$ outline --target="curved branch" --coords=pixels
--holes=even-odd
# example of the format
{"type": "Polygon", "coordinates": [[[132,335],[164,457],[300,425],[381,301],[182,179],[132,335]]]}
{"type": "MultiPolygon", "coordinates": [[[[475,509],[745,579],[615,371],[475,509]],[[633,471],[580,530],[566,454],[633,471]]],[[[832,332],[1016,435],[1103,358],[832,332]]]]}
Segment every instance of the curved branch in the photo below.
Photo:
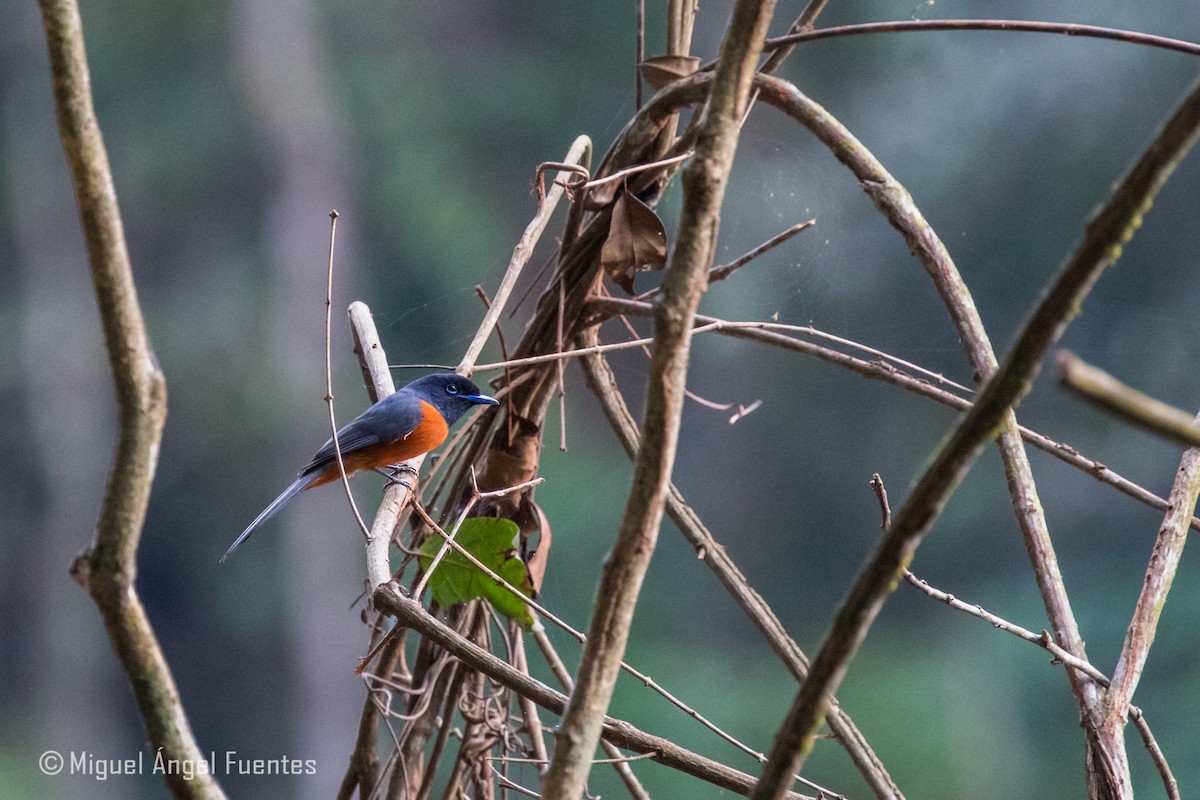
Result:
{"type": "Polygon", "coordinates": [[[1192,55],[1200,55],[1200,44],[1156,35],[1091,25],[1021,20],[981,20],[960,19],[956,20],[907,20],[846,25],[798,32],[768,39],[764,43],[764,51],[774,51],[792,47],[801,42],[854,35],[923,31],[1005,31],[1043,33],[1080,37],[1106,39],[1182,52],[1192,55]]]}
{"type": "MultiPolygon", "coordinates": [[[[98,607],[114,649],[128,676],[152,747],[166,758],[196,765],[205,760],[193,736],[174,680],[135,587],[137,554],[167,411],[166,382],[152,351],[139,306],[109,163],[93,108],[81,20],[75,0],[40,0],[53,80],[53,92],[60,137],[72,177],[119,408],[120,426],[118,443],[93,541],[73,562],[70,573],[89,592],[98,607]]],[[[199,770],[191,781],[178,772],[163,777],[176,798],[224,798],[223,792],[211,774],[199,770]]]]}

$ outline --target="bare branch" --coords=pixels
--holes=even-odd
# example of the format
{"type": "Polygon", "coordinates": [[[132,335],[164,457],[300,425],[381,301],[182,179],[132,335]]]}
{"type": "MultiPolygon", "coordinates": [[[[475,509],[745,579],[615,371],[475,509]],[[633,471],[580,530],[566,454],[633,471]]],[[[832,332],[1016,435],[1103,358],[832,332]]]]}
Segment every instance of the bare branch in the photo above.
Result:
{"type": "Polygon", "coordinates": [[[1057,354],[1056,363],[1060,384],[1063,388],[1093,405],[1122,419],[1170,441],[1189,447],[1200,447],[1200,427],[1191,414],[1156,399],[1130,387],[1104,371],[1086,363],[1070,352],[1063,350],[1057,354]]]}
{"type": "Polygon", "coordinates": [[[334,408],[334,397],[332,391],[332,362],[331,345],[332,337],[331,324],[335,242],[338,213],[335,209],[329,212],[330,220],[330,229],[327,266],[327,290],[325,300],[325,361],[326,393],[324,399],[326,403],[335,458],[344,492],[353,515],[365,539],[369,540],[371,535],[360,513],[353,495],[343,460],[334,408]]]}
{"type": "MultiPolygon", "coordinates": [[[[413,489],[401,482],[389,482],[366,539],[367,575],[371,590],[391,580],[389,550],[398,517],[411,499],[413,489]]],[[[368,382],[368,390],[374,400],[382,399],[396,391],[373,318],[368,307],[359,300],[349,306],[348,311],[355,352],[359,355],[360,365],[368,382]]],[[[417,475],[425,459],[424,454],[404,462],[417,475]]]]}
{"type": "Polygon", "coordinates": [[[1163,781],[1168,800],[1182,800],[1178,784],[1166,759],[1140,709],[1134,706],[1130,706],[1129,715],[1133,720],[1138,731],[1163,781]]]}
{"type": "Polygon", "coordinates": [[[922,31],[1000,31],[1046,33],[1078,37],[1100,38],[1200,55],[1200,44],[1165,37],[1125,30],[1082,24],[1016,20],[907,20],[847,25],[797,32],[766,40],[764,50],[769,51],[791,47],[801,42],[853,35],[922,31]]]}
{"type": "MultiPolygon", "coordinates": [[[[969,410],[971,401],[945,391],[925,381],[897,370],[877,361],[867,361],[793,337],[758,328],[745,328],[729,325],[713,329],[725,335],[763,343],[811,356],[852,371],[865,377],[894,385],[960,411],[969,410]]],[[[1071,446],[1024,427],[1018,427],[1019,434],[1028,443],[1152,508],[1162,511],[1169,509],[1166,500],[1125,478],[1102,463],[1084,456],[1071,446]]],[[[598,298],[590,302],[588,308],[605,314],[618,313],[628,316],[649,316],[652,312],[651,305],[633,300],[614,298],[598,298]]],[[[931,375],[941,383],[957,386],[940,375],[917,367],[922,374],[931,375]]],[[[697,314],[696,321],[702,325],[718,322],[718,318],[697,314]]],[[[873,349],[841,339],[849,345],[868,353],[873,349]]],[[[1190,525],[1193,530],[1200,531],[1200,518],[1192,517],[1190,525]]],[[[898,363],[907,363],[881,353],[880,357],[898,363]]]]}
{"type": "MultiPolygon", "coordinates": [[[[113,178],[92,100],[82,24],[75,0],[39,0],[51,68],[53,97],[61,142],[71,174],[119,409],[120,427],[116,450],[92,543],[71,563],[71,575],[88,591],[97,606],[114,649],[130,681],[151,746],[178,763],[200,764],[206,759],[195,740],[172,675],[135,586],[138,550],[167,412],[166,380],[158,365],[147,334],[132,273],[113,178]]],[[[208,771],[198,770],[192,781],[176,770],[163,777],[175,798],[225,798],[220,786],[208,771]]]]}

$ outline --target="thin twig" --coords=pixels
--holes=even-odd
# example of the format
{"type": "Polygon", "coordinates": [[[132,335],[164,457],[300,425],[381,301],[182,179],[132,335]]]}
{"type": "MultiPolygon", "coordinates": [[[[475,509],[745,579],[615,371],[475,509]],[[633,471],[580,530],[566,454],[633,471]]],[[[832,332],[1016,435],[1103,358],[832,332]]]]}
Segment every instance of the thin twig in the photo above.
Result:
{"type": "MultiPolygon", "coordinates": [[[[792,337],[765,330],[722,327],[717,330],[724,335],[760,342],[818,358],[866,377],[896,386],[960,411],[967,411],[971,406],[971,401],[940,389],[924,381],[892,368],[888,364],[867,361],[792,337]]],[[[1164,512],[1169,507],[1166,500],[1115,472],[1104,464],[1084,456],[1071,446],[1024,427],[1018,427],[1019,434],[1028,443],[1150,507],[1164,512]]],[[[638,315],[647,316],[652,313],[651,305],[631,300],[614,298],[598,298],[589,303],[589,308],[607,314],[638,315]]],[[[966,389],[936,373],[917,367],[921,373],[935,376],[940,383],[966,389]]],[[[698,314],[695,320],[703,325],[718,321],[712,317],[698,314]]],[[[1190,524],[1193,530],[1200,531],[1200,518],[1192,517],[1190,524]]],[[[849,345],[868,353],[872,349],[843,339],[849,345]]],[[[880,354],[882,358],[901,364],[908,363],[880,354]]]]}
{"type": "Polygon", "coordinates": [[[329,214],[331,223],[330,230],[327,267],[327,290],[325,300],[325,363],[326,393],[324,398],[327,408],[332,441],[334,446],[334,453],[342,485],[349,505],[365,540],[370,541],[371,533],[361,515],[353,495],[343,461],[334,409],[334,397],[332,391],[331,320],[335,237],[338,214],[337,210],[331,210],[329,214]]]}
{"type": "Polygon", "coordinates": [[[643,104],[643,91],[640,66],[645,59],[645,0],[636,0],[636,42],[634,72],[635,82],[635,109],[640,110],[643,104]]]}
{"type": "MultiPolygon", "coordinates": [[[[708,272],[708,280],[709,284],[725,280],[737,270],[774,248],[786,242],[801,232],[815,225],[815,219],[811,219],[792,226],[762,243],[733,261],[726,264],[714,267],[708,272]]],[[[660,287],[655,287],[639,295],[634,299],[643,301],[655,296],[661,291],[660,287]]]]}
{"type": "Polygon", "coordinates": [[[1168,440],[1186,447],[1200,447],[1200,426],[1190,414],[1130,387],[1106,372],[1086,363],[1070,352],[1061,350],[1056,357],[1060,385],[1069,392],[1123,420],[1168,440]]]}
{"type": "MultiPolygon", "coordinates": [[[[465,376],[472,374],[472,368],[503,311],[520,272],[531,256],[535,246],[563,194],[563,188],[556,184],[550,190],[515,247],[508,267],[477,331],[455,371],[465,376]]],[[[572,143],[563,163],[577,165],[589,161],[592,147],[590,138],[581,135],[572,143]]]]}
{"type": "Polygon", "coordinates": [[[489,765],[490,770],[496,777],[501,787],[515,791],[523,795],[534,798],[540,798],[541,795],[528,788],[520,785],[514,782],[494,767],[489,765]]]}
{"type": "Polygon", "coordinates": [[[593,179],[584,184],[580,188],[586,190],[592,189],[605,184],[622,179],[628,176],[658,169],[685,161],[695,155],[694,151],[690,150],[682,154],[672,157],[648,163],[635,165],[615,172],[602,178],[593,179]]]}
{"type": "Polygon", "coordinates": [[[836,26],[794,33],[765,40],[764,50],[769,51],[792,46],[801,42],[845,36],[897,32],[930,31],[999,31],[1045,33],[1072,36],[1107,39],[1133,44],[1173,50],[1200,56],[1200,44],[1171,38],[1120,29],[1080,24],[1017,20],[981,20],[955,19],[951,20],[905,20],[836,26]]]}
{"type": "Polygon", "coordinates": [[[1130,706],[1129,713],[1163,781],[1168,800],[1182,800],[1177,782],[1169,765],[1140,708],[1130,706]]]}
{"type": "Polygon", "coordinates": [[[905,568],[904,575],[906,582],[939,602],[988,622],[995,628],[1011,634],[1044,648],[1054,656],[1055,661],[1086,674],[1100,685],[1107,686],[1110,680],[1099,670],[1090,663],[1074,656],[1061,648],[1053,639],[1047,630],[1037,633],[1003,619],[985,610],[982,606],[965,603],[953,595],[937,589],[905,568]]]}
{"type": "MultiPolygon", "coordinates": [[[[458,517],[448,533],[432,523],[431,519],[418,504],[414,503],[419,515],[434,527],[444,537],[444,542],[424,572],[412,593],[413,597],[419,599],[437,567],[448,552],[453,547],[461,552],[467,552],[455,546],[457,534],[468,514],[478,501],[485,498],[496,498],[537,486],[545,480],[541,476],[512,486],[486,492],[480,492],[474,480],[474,468],[471,467],[472,494],[460,510],[458,517]]],[[[491,577],[499,577],[488,570],[491,577]]],[[[524,596],[517,589],[518,596],[524,596]]]]}
{"type": "MultiPolygon", "coordinates": [[[[836,343],[879,358],[963,392],[971,392],[969,388],[946,378],[942,375],[900,358],[862,344],[821,331],[810,325],[806,326],[760,321],[738,321],[717,319],[698,314],[695,318],[699,324],[692,329],[692,336],[714,331],[726,333],[737,331],[757,330],[783,332],[795,332],[836,343]]],[[[653,336],[620,342],[597,344],[586,347],[524,358],[486,364],[476,367],[476,372],[492,371],[521,366],[558,361],[631,348],[644,348],[653,343],[653,336]]],[[[598,300],[593,302],[593,307],[601,307],[602,301],[598,300]]],[[[722,410],[732,407],[728,404],[720,404],[722,410]]],[[[617,300],[621,303],[631,303],[640,301],[617,300]]],[[[652,307],[646,305],[643,310],[649,313],[652,307]]]]}
{"type": "MultiPolygon", "coordinates": [[[[544,763],[549,758],[544,735],[544,730],[535,704],[528,698],[518,695],[518,699],[525,725],[533,751],[537,759],[544,763]]],[[[519,635],[512,636],[514,643],[514,657],[513,661],[515,668],[524,673],[529,674],[524,637],[519,635]]]]}

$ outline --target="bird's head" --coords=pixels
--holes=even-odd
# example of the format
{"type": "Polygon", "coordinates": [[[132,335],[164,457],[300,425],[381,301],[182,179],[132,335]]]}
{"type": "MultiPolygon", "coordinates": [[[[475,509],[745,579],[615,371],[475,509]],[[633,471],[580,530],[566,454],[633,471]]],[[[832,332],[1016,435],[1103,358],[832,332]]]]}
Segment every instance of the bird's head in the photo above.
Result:
{"type": "Polygon", "coordinates": [[[408,388],[435,407],[446,420],[448,425],[453,425],[458,419],[475,405],[497,405],[498,401],[492,397],[481,393],[478,387],[470,380],[454,373],[439,373],[422,377],[411,383],[408,388]]]}

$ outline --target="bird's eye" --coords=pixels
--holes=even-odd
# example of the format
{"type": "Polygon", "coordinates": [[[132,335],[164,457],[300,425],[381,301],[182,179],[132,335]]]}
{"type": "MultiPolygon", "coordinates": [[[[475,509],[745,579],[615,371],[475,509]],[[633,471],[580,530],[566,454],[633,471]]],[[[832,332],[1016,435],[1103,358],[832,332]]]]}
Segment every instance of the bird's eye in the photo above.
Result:
{"type": "Polygon", "coordinates": [[[446,386],[446,390],[448,394],[454,395],[458,394],[460,390],[457,384],[451,383],[446,386]]]}

